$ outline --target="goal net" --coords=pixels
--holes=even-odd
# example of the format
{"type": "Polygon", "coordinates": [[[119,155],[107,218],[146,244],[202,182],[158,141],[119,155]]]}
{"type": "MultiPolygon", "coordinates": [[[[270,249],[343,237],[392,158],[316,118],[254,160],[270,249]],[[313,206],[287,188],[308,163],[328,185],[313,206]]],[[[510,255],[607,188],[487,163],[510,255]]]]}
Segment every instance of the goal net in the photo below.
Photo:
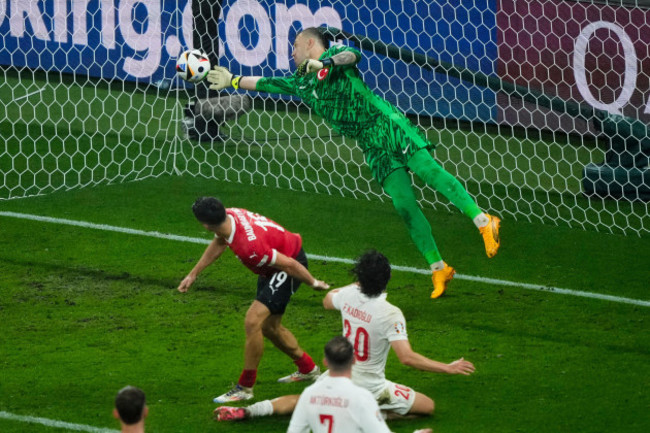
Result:
{"type": "MultiPolygon", "coordinates": [[[[485,210],[510,218],[639,235],[649,233],[650,165],[650,51],[650,13],[644,1],[567,1],[409,0],[349,2],[341,0],[285,1],[251,0],[180,0],[173,2],[158,0],[60,0],[30,1],[0,0],[0,65],[3,75],[0,85],[0,200],[87,186],[177,174],[379,200],[388,199],[369,172],[355,143],[338,135],[298,100],[276,95],[235,92],[211,93],[203,83],[192,87],[175,79],[174,64],[181,51],[195,47],[207,51],[212,61],[243,75],[281,76],[294,72],[290,46],[298,30],[314,25],[343,30],[336,36],[337,42],[357,46],[364,56],[358,66],[367,85],[408,115],[437,146],[435,156],[447,170],[457,177],[485,210]]],[[[423,206],[457,211],[445,198],[413,179],[423,206]]]]}

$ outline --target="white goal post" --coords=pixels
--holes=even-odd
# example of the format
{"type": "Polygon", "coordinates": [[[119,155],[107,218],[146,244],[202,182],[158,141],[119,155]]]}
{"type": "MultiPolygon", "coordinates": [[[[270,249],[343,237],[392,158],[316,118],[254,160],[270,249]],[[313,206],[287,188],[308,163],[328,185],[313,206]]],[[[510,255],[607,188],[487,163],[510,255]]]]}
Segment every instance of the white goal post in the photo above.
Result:
{"type": "MultiPolygon", "coordinates": [[[[362,48],[360,71],[373,90],[403,111],[438,145],[434,155],[448,171],[457,176],[483,208],[507,218],[566,225],[617,233],[647,235],[650,231],[650,52],[650,11],[645,1],[501,0],[400,0],[352,2],[341,0],[97,0],[0,0],[0,135],[0,201],[82,187],[177,174],[371,199],[387,199],[371,176],[355,143],[339,136],[297,100],[274,95],[236,92],[211,93],[204,85],[188,86],[175,78],[174,65],[179,52],[195,46],[207,52],[213,61],[244,75],[286,75],[292,73],[291,46],[297,31],[309,26],[327,26],[345,31],[338,41],[362,48]],[[423,66],[413,55],[434,63],[423,66]]],[[[423,206],[455,210],[451,204],[415,179],[423,206]]]]}

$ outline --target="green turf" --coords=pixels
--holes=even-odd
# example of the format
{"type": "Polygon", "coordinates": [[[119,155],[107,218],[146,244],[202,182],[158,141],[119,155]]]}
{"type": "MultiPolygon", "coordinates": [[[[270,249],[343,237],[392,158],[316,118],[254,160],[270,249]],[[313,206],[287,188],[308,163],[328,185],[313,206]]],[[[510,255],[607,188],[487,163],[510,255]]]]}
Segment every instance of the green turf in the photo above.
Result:
{"type": "MultiPolygon", "coordinates": [[[[118,427],[110,415],[115,391],[129,383],[146,390],[151,410],[147,429],[158,432],[285,431],[289,418],[271,418],[233,425],[221,425],[211,421],[211,398],[225,391],[239,376],[242,358],[243,316],[254,294],[255,278],[229,253],[200,277],[194,290],[182,295],[174,289],[201,254],[203,245],[9,218],[0,216],[0,317],[3,329],[0,340],[0,411],[105,427],[118,427]]],[[[513,431],[532,432],[641,432],[650,431],[650,347],[649,308],[618,303],[455,279],[446,297],[429,301],[430,282],[428,276],[394,271],[388,298],[405,312],[413,348],[435,359],[448,362],[462,356],[476,363],[477,373],[467,378],[421,373],[400,365],[394,356],[389,357],[388,376],[435,398],[438,413],[431,419],[393,422],[390,427],[398,433],[432,425],[437,433],[513,431]]],[[[209,235],[194,220],[189,207],[197,195],[217,194],[229,205],[256,210],[301,233],[308,253],[351,258],[370,246],[385,252],[393,264],[425,267],[400,220],[388,203],[243,185],[185,176],[165,176],[155,179],[0,202],[0,211],[13,211],[209,239],[209,235]]],[[[444,258],[462,274],[553,286],[649,301],[648,293],[650,250],[648,237],[626,237],[505,219],[502,233],[503,247],[495,259],[486,259],[479,236],[470,221],[459,214],[426,209],[444,258]]],[[[320,361],[322,344],[341,330],[338,314],[321,308],[322,295],[302,286],[293,299],[285,319],[305,349],[320,361]]],[[[256,389],[257,400],[300,391],[303,385],[280,385],[274,379],[294,370],[288,359],[267,343],[256,389]]],[[[310,268],[314,275],[338,286],[351,281],[348,265],[312,260],[310,268]]],[[[0,419],[1,432],[44,432],[56,429],[0,419]]]]}

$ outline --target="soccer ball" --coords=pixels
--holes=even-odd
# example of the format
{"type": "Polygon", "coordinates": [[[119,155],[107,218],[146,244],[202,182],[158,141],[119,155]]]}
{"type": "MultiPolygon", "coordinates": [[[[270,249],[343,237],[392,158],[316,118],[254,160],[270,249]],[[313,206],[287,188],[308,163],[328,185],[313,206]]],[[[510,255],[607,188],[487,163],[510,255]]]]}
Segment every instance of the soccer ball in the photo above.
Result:
{"type": "Polygon", "coordinates": [[[176,64],[176,72],[179,77],[184,80],[193,83],[197,83],[205,79],[211,67],[207,54],[198,49],[194,49],[192,50],[184,51],[179,57],[176,64]]]}

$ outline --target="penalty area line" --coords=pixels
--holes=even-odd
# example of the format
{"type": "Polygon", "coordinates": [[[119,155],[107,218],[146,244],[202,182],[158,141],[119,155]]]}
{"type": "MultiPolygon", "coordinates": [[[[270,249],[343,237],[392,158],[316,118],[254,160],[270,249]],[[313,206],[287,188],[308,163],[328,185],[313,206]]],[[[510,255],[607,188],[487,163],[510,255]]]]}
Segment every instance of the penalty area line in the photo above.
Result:
{"type": "MultiPolygon", "coordinates": [[[[102,224],[21,213],[0,211],[0,216],[79,227],[150,237],[197,244],[208,244],[212,241],[206,239],[167,234],[154,231],[146,231],[102,224]]],[[[454,278],[469,281],[492,285],[497,285],[551,293],[595,299],[646,307],[650,307],[650,301],[641,300],[597,293],[573,290],[563,288],[518,282],[461,274],[457,273],[454,278]]],[[[352,259],[334,257],[312,254],[308,254],[309,259],[348,264],[354,264],[352,259]]],[[[393,270],[417,274],[430,275],[431,270],[404,266],[392,265],[393,270]]]]}
{"type": "Polygon", "coordinates": [[[100,428],[88,425],[70,423],[62,421],[39,417],[28,416],[24,416],[2,411],[0,411],[0,419],[3,419],[27,423],[44,425],[48,427],[65,429],[69,431],[80,431],[92,433],[120,433],[119,430],[104,428],[100,428]]]}

